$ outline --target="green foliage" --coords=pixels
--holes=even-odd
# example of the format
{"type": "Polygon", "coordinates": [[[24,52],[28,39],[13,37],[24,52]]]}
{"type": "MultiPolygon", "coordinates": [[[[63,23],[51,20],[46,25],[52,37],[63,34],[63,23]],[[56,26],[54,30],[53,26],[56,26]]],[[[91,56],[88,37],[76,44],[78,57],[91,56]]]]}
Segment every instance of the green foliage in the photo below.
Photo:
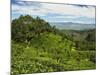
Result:
{"type": "Polygon", "coordinates": [[[95,34],[96,30],[94,29],[90,29],[92,30],[81,30],[83,31],[79,30],[81,31],[69,30],[62,30],[62,31],[66,36],[67,34],[67,38],[71,40],[75,43],[75,46],[77,50],[84,51],[84,50],[87,51],[85,50],[89,51],[88,50],[92,51],[96,50],[96,35],[95,34]]]}
{"type": "Polygon", "coordinates": [[[49,23],[44,21],[45,20],[40,19],[39,17],[33,18],[32,17],[28,15],[24,16],[21,15],[19,18],[12,21],[12,27],[11,25],[12,29],[12,39],[18,42],[23,42],[27,40],[28,41],[30,41],[32,38],[40,35],[40,33],[46,32],[50,32],[53,31],[51,30],[55,28],[51,27],[49,23]]]}
{"type": "Polygon", "coordinates": [[[87,32],[79,31],[63,31],[56,29],[53,25],[53,27],[47,22],[46,22],[38,17],[34,18],[28,15],[24,16],[21,15],[19,18],[12,21],[12,42],[11,49],[12,47],[11,64],[11,74],[13,75],[30,73],[49,72],[65,71],[80,70],[95,69],[96,67],[96,63],[95,43],[94,31],[85,31],[87,32]],[[94,38],[91,38],[92,37],[94,38]],[[91,40],[88,40],[89,39],[91,40]]]}

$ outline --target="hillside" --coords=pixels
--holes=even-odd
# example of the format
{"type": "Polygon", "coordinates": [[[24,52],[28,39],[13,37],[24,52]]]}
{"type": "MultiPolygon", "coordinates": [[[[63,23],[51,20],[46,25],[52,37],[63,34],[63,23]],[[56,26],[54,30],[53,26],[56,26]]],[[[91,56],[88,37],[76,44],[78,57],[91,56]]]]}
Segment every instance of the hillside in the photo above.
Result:
{"type": "Polygon", "coordinates": [[[69,39],[73,41],[76,45],[77,50],[86,50],[84,51],[89,50],[96,50],[96,30],[95,29],[91,29],[89,30],[62,30],[63,33],[68,37],[69,37],[69,39]]]}
{"type": "Polygon", "coordinates": [[[74,31],[60,30],[56,28],[44,20],[39,18],[40,17],[33,18],[30,16],[28,15],[24,16],[22,15],[17,19],[12,20],[12,26],[11,24],[12,29],[12,33],[11,31],[12,37],[12,46],[11,63],[11,74],[13,75],[30,73],[34,73],[49,72],[67,71],[80,70],[84,70],[95,69],[96,67],[95,62],[96,64],[95,51],[95,47],[92,48],[91,46],[95,45],[95,34],[94,30],[90,31],[92,30],[81,32],[83,31],[74,31]],[[80,39],[82,39],[82,42],[80,42],[80,39]],[[81,38],[82,36],[86,36],[82,38],[81,38]],[[84,47],[87,45],[89,47],[84,47]],[[93,45],[91,44],[92,42],[93,44],[93,45]],[[85,42],[84,44],[82,43],[85,42]]]}

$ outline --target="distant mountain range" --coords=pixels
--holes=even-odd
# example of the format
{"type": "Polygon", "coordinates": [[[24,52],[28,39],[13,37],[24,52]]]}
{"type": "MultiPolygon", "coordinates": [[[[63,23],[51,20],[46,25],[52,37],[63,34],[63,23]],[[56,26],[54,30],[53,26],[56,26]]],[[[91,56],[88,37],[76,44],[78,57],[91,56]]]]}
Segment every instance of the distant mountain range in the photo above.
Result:
{"type": "Polygon", "coordinates": [[[55,26],[56,28],[61,29],[74,30],[85,30],[92,29],[96,28],[96,25],[94,24],[87,24],[79,23],[67,22],[51,22],[51,24],[50,22],[51,26],[55,26]]]}

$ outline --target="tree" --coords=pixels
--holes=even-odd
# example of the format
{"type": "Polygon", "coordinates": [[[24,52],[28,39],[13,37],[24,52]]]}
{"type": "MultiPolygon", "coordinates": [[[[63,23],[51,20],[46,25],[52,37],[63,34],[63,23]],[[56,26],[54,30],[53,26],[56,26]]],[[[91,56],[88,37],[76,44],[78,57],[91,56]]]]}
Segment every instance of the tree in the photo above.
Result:
{"type": "Polygon", "coordinates": [[[40,33],[47,32],[53,31],[51,30],[53,29],[50,25],[50,24],[42,19],[39,18],[41,17],[32,18],[32,17],[28,15],[24,16],[22,15],[17,19],[12,20],[12,26],[11,24],[12,31],[11,35],[12,33],[12,39],[20,42],[23,42],[27,40],[28,41],[30,41],[32,38],[40,35],[40,33]]]}

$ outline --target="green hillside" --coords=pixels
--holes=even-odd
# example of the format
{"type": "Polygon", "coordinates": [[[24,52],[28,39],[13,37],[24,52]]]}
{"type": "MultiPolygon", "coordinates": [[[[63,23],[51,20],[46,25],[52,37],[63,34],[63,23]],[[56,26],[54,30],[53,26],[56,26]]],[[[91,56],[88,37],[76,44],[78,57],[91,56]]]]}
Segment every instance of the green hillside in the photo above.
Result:
{"type": "Polygon", "coordinates": [[[83,31],[85,32],[79,31],[69,31],[56,29],[54,25],[53,28],[49,23],[44,20],[39,18],[40,17],[33,18],[30,16],[28,15],[24,16],[22,15],[17,19],[12,20],[12,25],[11,23],[12,31],[11,30],[12,38],[12,42],[11,49],[12,47],[11,53],[12,51],[11,58],[11,74],[13,75],[30,73],[34,73],[49,72],[67,71],[80,70],[84,70],[95,69],[96,67],[96,61],[95,53],[96,55],[95,44],[95,30],[83,31]],[[82,37],[83,36],[85,37],[82,37]]]}

